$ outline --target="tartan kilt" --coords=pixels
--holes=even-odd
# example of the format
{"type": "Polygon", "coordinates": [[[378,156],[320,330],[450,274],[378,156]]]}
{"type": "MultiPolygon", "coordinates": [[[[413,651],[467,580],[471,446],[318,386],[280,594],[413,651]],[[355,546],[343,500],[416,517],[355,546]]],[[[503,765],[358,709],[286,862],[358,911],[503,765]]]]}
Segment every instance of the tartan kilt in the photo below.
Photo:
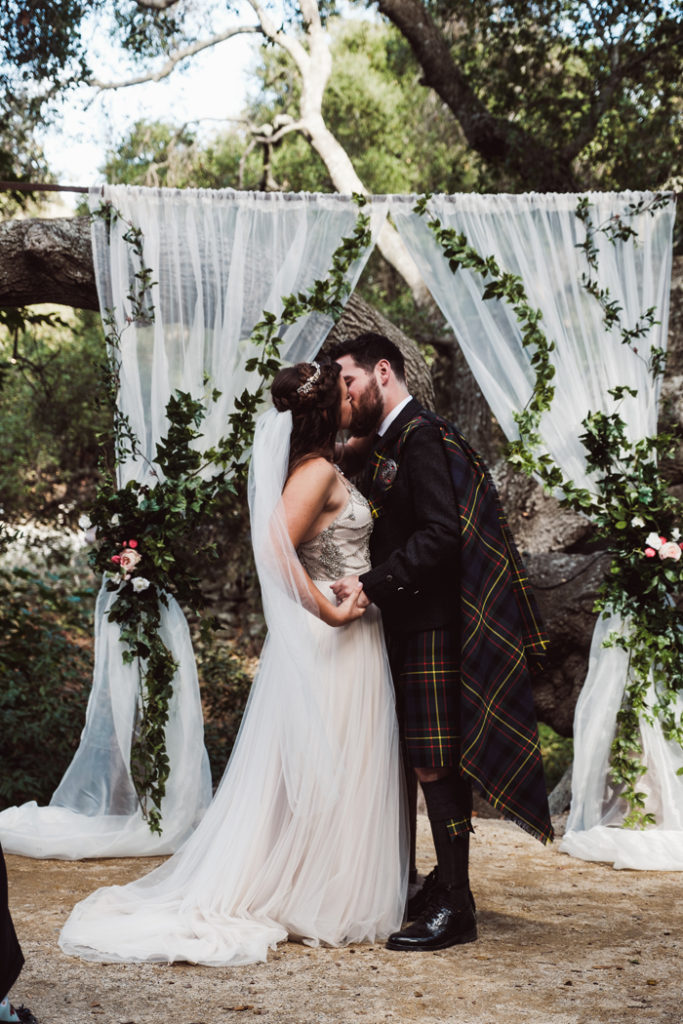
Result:
{"type": "Polygon", "coordinates": [[[459,641],[457,627],[452,627],[415,632],[389,633],[386,639],[396,694],[397,714],[406,758],[411,767],[458,767],[461,753],[459,641]]]}

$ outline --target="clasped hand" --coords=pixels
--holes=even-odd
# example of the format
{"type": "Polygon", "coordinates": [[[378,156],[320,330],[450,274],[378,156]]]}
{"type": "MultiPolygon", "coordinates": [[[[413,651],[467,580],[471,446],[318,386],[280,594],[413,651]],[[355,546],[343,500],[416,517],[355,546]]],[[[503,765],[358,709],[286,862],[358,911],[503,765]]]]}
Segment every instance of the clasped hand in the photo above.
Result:
{"type": "MultiPolygon", "coordinates": [[[[339,604],[343,604],[342,603],[358,593],[358,589],[361,585],[358,576],[347,576],[331,584],[331,588],[335,595],[339,604]]],[[[358,595],[356,605],[360,608],[367,608],[371,602],[363,590],[358,595]]]]}

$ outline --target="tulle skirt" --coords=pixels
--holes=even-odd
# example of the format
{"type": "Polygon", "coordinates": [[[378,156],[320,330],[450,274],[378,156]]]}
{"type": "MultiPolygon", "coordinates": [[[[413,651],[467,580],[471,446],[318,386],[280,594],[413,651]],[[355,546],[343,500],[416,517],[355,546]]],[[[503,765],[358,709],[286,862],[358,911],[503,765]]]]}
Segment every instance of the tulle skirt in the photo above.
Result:
{"type": "Polygon", "coordinates": [[[233,754],[211,805],[196,831],[167,863],[129,885],[100,888],[74,908],[59,937],[62,951],[88,960],[108,962],[187,961],[211,966],[244,964],[266,959],[268,950],[287,938],[331,946],[382,939],[401,925],[407,884],[407,837],[394,698],[378,612],[371,607],[364,617],[342,628],[331,628],[306,612],[309,649],[300,658],[308,677],[314,664],[314,678],[299,678],[298,666],[271,635],[267,640],[233,754]]]}

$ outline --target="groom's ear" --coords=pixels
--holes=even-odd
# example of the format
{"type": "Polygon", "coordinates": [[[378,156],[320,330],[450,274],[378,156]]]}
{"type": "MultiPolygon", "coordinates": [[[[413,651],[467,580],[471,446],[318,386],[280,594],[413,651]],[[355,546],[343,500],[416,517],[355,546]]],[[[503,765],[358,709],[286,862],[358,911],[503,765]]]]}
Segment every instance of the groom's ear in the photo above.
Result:
{"type": "Polygon", "coordinates": [[[380,383],[386,384],[389,380],[391,376],[391,363],[386,359],[380,359],[375,366],[375,369],[378,375],[380,383]]]}

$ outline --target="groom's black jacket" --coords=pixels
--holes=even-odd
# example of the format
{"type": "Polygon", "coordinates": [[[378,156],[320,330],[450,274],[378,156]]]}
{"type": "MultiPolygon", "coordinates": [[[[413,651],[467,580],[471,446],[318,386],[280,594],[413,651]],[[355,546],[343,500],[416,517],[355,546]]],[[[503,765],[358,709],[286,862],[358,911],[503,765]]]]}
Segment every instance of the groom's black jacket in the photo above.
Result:
{"type": "MultiPolygon", "coordinates": [[[[400,468],[396,471],[398,442],[405,425],[425,411],[413,398],[402,410],[376,445],[372,463],[380,459],[375,482],[380,483],[382,475],[395,478],[386,492],[381,516],[375,519],[371,542],[372,569],[360,577],[365,591],[381,610],[385,627],[390,631],[401,630],[417,631],[457,624],[459,609],[459,569],[460,533],[454,492],[439,431],[435,425],[429,424],[413,432],[400,452],[400,468]]],[[[371,500],[377,488],[368,482],[365,495],[371,500]]]]}

